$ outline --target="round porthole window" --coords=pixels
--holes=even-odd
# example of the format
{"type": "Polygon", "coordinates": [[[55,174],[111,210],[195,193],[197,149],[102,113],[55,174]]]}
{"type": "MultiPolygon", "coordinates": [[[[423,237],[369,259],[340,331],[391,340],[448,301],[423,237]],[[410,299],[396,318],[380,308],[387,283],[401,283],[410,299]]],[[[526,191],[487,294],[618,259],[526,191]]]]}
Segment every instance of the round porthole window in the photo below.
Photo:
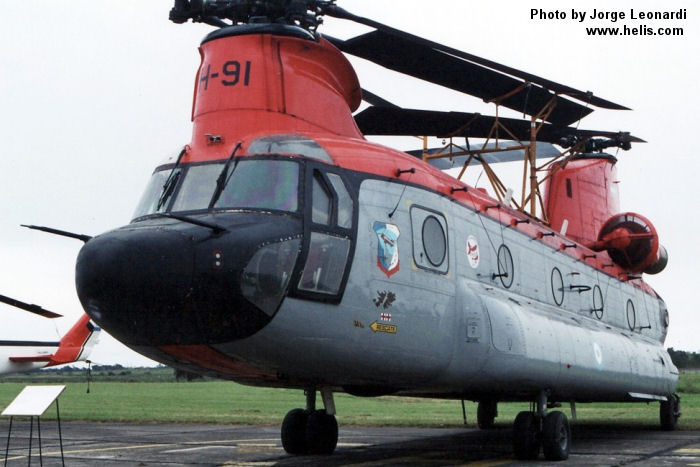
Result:
{"type": "Polygon", "coordinates": [[[446,254],[446,242],[445,233],[441,223],[435,216],[429,216],[424,219],[422,230],[422,238],[424,251],[428,260],[432,266],[438,267],[444,262],[446,254]]]}
{"type": "Polygon", "coordinates": [[[561,273],[558,268],[554,267],[552,271],[551,276],[551,286],[552,294],[555,304],[558,306],[562,305],[564,298],[564,290],[563,279],[561,273]]]}
{"type": "Polygon", "coordinates": [[[498,250],[497,257],[497,266],[498,272],[497,276],[505,288],[508,288],[512,285],[514,277],[514,266],[512,256],[509,248],[505,245],[501,245],[498,250]]]}
{"type": "Polygon", "coordinates": [[[602,319],[603,315],[604,308],[604,304],[602,292],[599,286],[595,285],[593,289],[593,307],[592,312],[598,320],[602,319]]]}
{"type": "Polygon", "coordinates": [[[629,329],[633,331],[635,329],[636,323],[636,314],[634,305],[632,301],[628,300],[627,302],[626,309],[627,318],[629,329]]]}

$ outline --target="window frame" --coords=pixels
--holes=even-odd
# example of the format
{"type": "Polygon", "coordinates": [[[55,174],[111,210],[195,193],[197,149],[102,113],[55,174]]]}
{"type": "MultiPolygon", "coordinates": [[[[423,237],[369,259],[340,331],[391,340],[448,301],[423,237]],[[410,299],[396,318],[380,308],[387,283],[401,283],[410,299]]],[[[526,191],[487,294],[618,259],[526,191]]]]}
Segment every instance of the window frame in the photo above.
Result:
{"type": "Polygon", "coordinates": [[[412,234],[412,252],[413,262],[418,269],[442,275],[448,275],[450,270],[450,252],[449,227],[446,216],[442,213],[433,209],[417,204],[412,204],[409,211],[412,234]],[[423,231],[425,223],[429,217],[435,218],[442,228],[444,236],[445,246],[445,253],[442,261],[439,265],[435,266],[428,257],[424,244],[423,231]],[[421,252],[426,256],[423,262],[415,255],[421,252]]]}
{"type": "Polygon", "coordinates": [[[343,169],[307,159],[304,177],[307,182],[303,193],[304,205],[304,239],[301,253],[297,261],[290,285],[290,296],[305,299],[330,303],[339,303],[343,296],[353,261],[356,245],[357,225],[359,212],[357,187],[343,169]],[[348,252],[339,287],[336,293],[328,293],[308,290],[299,287],[299,283],[306,268],[309,259],[311,238],[311,232],[349,240],[348,252]],[[313,223],[313,180],[317,175],[322,182],[324,187],[331,196],[331,202],[330,225],[313,223]],[[328,172],[337,175],[343,183],[352,201],[352,222],[349,228],[338,226],[338,208],[339,195],[327,176],[328,172]]]}

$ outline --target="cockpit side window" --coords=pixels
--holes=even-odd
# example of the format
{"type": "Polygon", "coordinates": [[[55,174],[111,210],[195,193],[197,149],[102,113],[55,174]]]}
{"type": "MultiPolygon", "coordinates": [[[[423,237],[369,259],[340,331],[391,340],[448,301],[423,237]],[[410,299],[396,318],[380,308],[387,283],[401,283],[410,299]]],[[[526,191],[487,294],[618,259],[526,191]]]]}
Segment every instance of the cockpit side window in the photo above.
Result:
{"type": "Polygon", "coordinates": [[[326,186],[325,182],[320,173],[316,172],[313,177],[312,200],[312,221],[317,224],[330,225],[331,217],[331,211],[332,203],[331,194],[329,190],[326,186]]]}
{"type": "Polygon", "coordinates": [[[305,258],[296,285],[297,294],[306,298],[330,301],[340,299],[345,281],[349,272],[349,260],[353,250],[353,226],[356,202],[339,174],[317,168],[309,170],[314,174],[310,177],[313,186],[307,192],[311,197],[311,206],[307,213],[310,218],[308,241],[305,258]]]}

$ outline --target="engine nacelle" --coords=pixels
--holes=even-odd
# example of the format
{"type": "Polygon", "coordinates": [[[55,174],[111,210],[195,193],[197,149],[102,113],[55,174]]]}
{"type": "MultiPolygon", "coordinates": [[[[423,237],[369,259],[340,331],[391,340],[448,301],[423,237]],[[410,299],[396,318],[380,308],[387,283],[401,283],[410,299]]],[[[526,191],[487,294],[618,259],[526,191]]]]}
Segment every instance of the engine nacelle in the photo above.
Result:
{"type": "Polygon", "coordinates": [[[659,244],[658,234],[652,223],[643,216],[635,213],[628,212],[614,215],[606,221],[600,230],[597,241],[588,246],[595,251],[602,251],[606,250],[611,258],[615,263],[631,272],[654,274],[661,272],[667,264],[668,256],[665,248],[659,244]]]}

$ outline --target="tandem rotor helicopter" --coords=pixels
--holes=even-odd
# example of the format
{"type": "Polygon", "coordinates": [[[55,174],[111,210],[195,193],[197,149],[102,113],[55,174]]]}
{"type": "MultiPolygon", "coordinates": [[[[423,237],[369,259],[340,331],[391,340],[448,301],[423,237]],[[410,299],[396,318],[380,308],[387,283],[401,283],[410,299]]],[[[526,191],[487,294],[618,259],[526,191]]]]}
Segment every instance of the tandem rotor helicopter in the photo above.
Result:
{"type": "Polygon", "coordinates": [[[562,460],[569,456],[572,429],[560,405],[600,401],[659,402],[662,429],[675,429],[680,413],[677,370],[663,346],[669,324],[667,305],[641,276],[662,271],[668,258],[652,223],[640,214],[620,211],[614,158],[605,149],[628,149],[641,139],[626,133],[578,129],[577,122],[594,110],[626,108],[586,92],[424,39],[343,10],[334,0],[176,0],[169,17],[175,23],[203,22],[216,27],[200,44],[201,63],[195,79],[192,138],[175,159],[157,167],[130,224],[94,237],[35,226],[31,227],[84,241],[76,266],[76,287],[83,309],[99,326],[139,353],[173,367],[252,385],[301,389],[306,397],[305,407],[291,410],[281,424],[282,447],[290,454],[332,454],[338,439],[333,393],[340,392],[367,397],[391,394],[478,401],[478,426],[488,428],[495,422],[498,401],[528,401],[532,406],[514,419],[513,447],[516,458],[562,460]],[[346,53],[398,72],[483,99],[496,108],[494,115],[401,108],[361,88],[346,53]],[[445,147],[406,153],[368,142],[364,135],[435,136],[445,139],[445,147]],[[319,32],[324,15],[370,26],[372,31],[344,41],[319,32]],[[517,156],[523,160],[523,189],[518,197],[502,183],[491,165],[517,156]],[[488,176],[495,196],[462,181],[464,175],[474,164],[488,176]],[[499,117],[502,106],[525,114],[523,119],[499,117]],[[439,169],[461,165],[457,178],[439,169]],[[364,99],[370,106],[355,114],[364,99]],[[315,404],[320,392],[323,408],[315,404]]]}

